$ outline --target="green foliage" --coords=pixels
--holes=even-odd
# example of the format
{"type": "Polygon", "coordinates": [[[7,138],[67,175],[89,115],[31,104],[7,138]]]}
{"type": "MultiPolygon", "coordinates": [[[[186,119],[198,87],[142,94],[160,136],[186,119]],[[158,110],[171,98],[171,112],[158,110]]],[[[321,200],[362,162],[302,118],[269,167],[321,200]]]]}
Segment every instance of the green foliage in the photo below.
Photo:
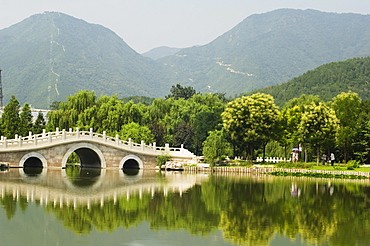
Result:
{"type": "Polygon", "coordinates": [[[348,170],[353,170],[360,167],[360,162],[355,160],[351,160],[347,162],[346,167],[348,170]]]}
{"type": "Polygon", "coordinates": [[[297,162],[279,162],[275,164],[276,167],[283,168],[299,168],[308,169],[313,167],[313,163],[297,162]]]}
{"type": "Polygon", "coordinates": [[[253,157],[253,148],[259,145],[264,147],[267,142],[277,134],[277,124],[279,120],[280,114],[277,107],[273,102],[273,98],[269,95],[260,93],[245,97],[238,98],[233,101],[228,103],[224,112],[222,113],[223,125],[225,129],[230,135],[233,144],[243,151],[247,149],[251,159],[253,157]]]}
{"type": "Polygon", "coordinates": [[[148,144],[154,142],[154,137],[150,130],[147,126],[140,126],[138,123],[132,122],[121,126],[123,127],[121,129],[121,130],[119,134],[121,139],[128,141],[130,137],[131,138],[133,142],[139,143],[143,141],[148,144]]]}
{"type": "Polygon", "coordinates": [[[32,118],[33,118],[30,106],[26,103],[22,108],[20,115],[20,120],[18,134],[21,136],[27,136],[29,132],[33,130],[33,125],[32,118]]]}
{"type": "Polygon", "coordinates": [[[128,96],[130,97],[125,97],[121,99],[124,103],[127,103],[131,101],[136,104],[141,103],[147,106],[151,105],[155,99],[155,98],[148,97],[144,96],[128,96]]]}
{"type": "Polygon", "coordinates": [[[10,138],[14,138],[15,134],[19,134],[20,124],[20,115],[19,117],[20,106],[18,100],[14,97],[16,96],[12,95],[10,101],[4,108],[4,112],[2,115],[2,129],[4,137],[10,138]]]}
{"type": "Polygon", "coordinates": [[[70,155],[69,157],[68,155],[67,163],[70,164],[76,164],[80,163],[80,159],[76,153],[74,152],[73,151],[70,155]]]}
{"type": "Polygon", "coordinates": [[[34,134],[38,134],[42,133],[43,129],[47,128],[46,127],[46,122],[44,116],[45,115],[41,112],[40,113],[39,111],[36,119],[33,125],[32,131],[34,134]]]}
{"type": "Polygon", "coordinates": [[[311,148],[316,150],[317,164],[320,162],[320,153],[321,147],[335,144],[335,136],[337,129],[338,120],[337,119],[334,111],[329,107],[322,103],[317,104],[312,103],[305,106],[305,111],[302,115],[300,123],[298,128],[299,136],[301,142],[306,144],[311,148]]]}
{"type": "Polygon", "coordinates": [[[211,131],[209,135],[205,141],[203,143],[204,146],[203,150],[203,154],[206,159],[206,161],[213,165],[227,156],[231,156],[232,154],[232,149],[231,144],[227,141],[224,130],[214,130],[216,131],[211,131]]]}
{"type": "Polygon", "coordinates": [[[175,85],[177,86],[172,86],[170,90],[171,94],[170,94],[165,98],[167,99],[172,97],[176,99],[182,98],[186,100],[191,98],[192,96],[196,94],[196,90],[192,87],[188,86],[189,87],[184,87],[179,84],[175,85]]]}
{"type": "Polygon", "coordinates": [[[305,173],[299,172],[291,172],[279,171],[275,171],[277,172],[268,173],[275,176],[285,176],[304,177],[308,177],[323,178],[327,178],[346,179],[368,179],[368,177],[367,176],[357,175],[342,174],[322,173],[316,173],[309,172],[305,173]]]}
{"type": "Polygon", "coordinates": [[[156,157],[157,166],[158,165],[160,167],[166,163],[166,162],[171,160],[172,158],[172,156],[168,154],[163,154],[156,157]]]}
{"type": "Polygon", "coordinates": [[[344,155],[344,161],[347,162],[349,156],[353,155],[354,150],[353,146],[355,139],[354,137],[356,133],[357,123],[358,119],[357,118],[360,112],[361,108],[361,100],[357,93],[347,92],[349,93],[342,93],[333,98],[332,108],[333,108],[339,121],[339,127],[337,136],[338,140],[338,146],[340,150],[344,155]]]}
{"type": "Polygon", "coordinates": [[[270,94],[275,98],[277,105],[282,105],[286,102],[302,94],[317,95],[325,101],[329,101],[334,97],[343,92],[351,91],[364,100],[369,100],[369,89],[366,81],[370,81],[370,57],[365,57],[361,58],[355,58],[343,61],[329,63],[318,67],[313,70],[307,72],[302,75],[282,84],[268,87],[263,89],[259,89],[251,93],[261,92],[270,94]]]}

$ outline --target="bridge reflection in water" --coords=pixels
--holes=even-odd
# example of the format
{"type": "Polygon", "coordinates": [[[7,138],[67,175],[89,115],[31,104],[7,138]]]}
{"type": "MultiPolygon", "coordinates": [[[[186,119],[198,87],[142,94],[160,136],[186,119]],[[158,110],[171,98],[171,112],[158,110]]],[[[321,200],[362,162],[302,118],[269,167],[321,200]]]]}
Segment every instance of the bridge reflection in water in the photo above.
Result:
{"type": "Polygon", "coordinates": [[[160,193],[166,196],[169,192],[181,194],[198,183],[208,179],[208,176],[190,175],[184,175],[174,172],[166,172],[162,173],[151,170],[110,170],[94,168],[84,168],[74,167],[61,170],[39,169],[35,168],[9,169],[0,174],[0,188],[2,199],[6,195],[12,194],[14,200],[19,200],[21,197],[26,198],[27,202],[38,202],[42,205],[65,206],[87,206],[88,208],[93,204],[97,204],[104,205],[104,201],[111,200],[116,202],[118,198],[126,197],[128,201],[132,195],[141,197],[144,193],[153,195],[160,193]]]}

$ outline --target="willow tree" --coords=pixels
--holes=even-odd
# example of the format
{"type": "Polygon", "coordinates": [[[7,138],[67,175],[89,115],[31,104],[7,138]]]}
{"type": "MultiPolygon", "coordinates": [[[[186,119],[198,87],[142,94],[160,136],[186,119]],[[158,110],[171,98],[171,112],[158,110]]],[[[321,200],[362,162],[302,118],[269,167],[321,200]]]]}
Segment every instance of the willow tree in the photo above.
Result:
{"type": "Polygon", "coordinates": [[[96,96],[94,91],[82,90],[73,95],[67,97],[67,102],[60,102],[58,105],[59,109],[57,110],[49,111],[48,116],[48,130],[53,131],[57,127],[61,129],[67,129],[71,128],[76,127],[80,115],[87,109],[94,106],[96,103],[96,96]]]}
{"type": "Polygon", "coordinates": [[[305,111],[302,115],[300,124],[298,130],[302,143],[308,145],[314,150],[316,150],[317,164],[319,164],[321,155],[320,154],[321,148],[326,146],[334,146],[335,142],[337,127],[338,120],[333,109],[329,107],[325,104],[320,102],[317,106],[314,102],[305,106],[305,111]]]}
{"type": "Polygon", "coordinates": [[[263,158],[265,154],[265,147],[268,141],[275,137],[277,130],[277,123],[279,122],[280,114],[277,107],[274,103],[273,97],[271,95],[259,93],[249,96],[244,96],[228,103],[226,108],[222,115],[223,125],[225,129],[229,134],[233,145],[241,151],[245,152],[252,160],[253,158],[254,146],[263,146],[263,158]]]}

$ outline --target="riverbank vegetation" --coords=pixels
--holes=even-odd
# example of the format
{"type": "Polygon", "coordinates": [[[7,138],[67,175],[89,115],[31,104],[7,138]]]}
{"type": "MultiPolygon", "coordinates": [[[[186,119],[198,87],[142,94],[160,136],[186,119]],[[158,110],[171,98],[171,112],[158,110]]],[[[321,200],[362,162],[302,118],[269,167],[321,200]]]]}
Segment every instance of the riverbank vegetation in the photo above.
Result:
{"type": "Polygon", "coordinates": [[[239,97],[233,100],[225,98],[224,93],[200,94],[191,87],[184,87],[179,84],[171,88],[169,95],[164,98],[149,100],[145,97],[142,104],[139,97],[134,98],[136,103],[132,100],[120,99],[115,95],[111,96],[103,95],[99,97],[92,91],[84,90],[68,97],[65,102],[54,102],[47,116],[47,125],[41,112],[36,120],[32,120],[30,107],[27,103],[21,108],[16,98],[12,96],[9,103],[4,108],[0,126],[1,135],[11,139],[17,134],[25,137],[31,130],[34,134],[41,133],[44,127],[48,131],[53,131],[57,128],[61,129],[78,128],[85,131],[91,128],[96,132],[106,131],[107,135],[114,136],[118,135],[123,140],[130,138],[135,142],[156,143],[157,146],[163,146],[167,143],[175,147],[183,146],[198,155],[204,155],[207,162],[213,165],[219,163],[227,157],[233,158],[237,156],[250,161],[271,156],[289,159],[293,148],[299,150],[299,161],[321,163],[323,155],[335,154],[336,162],[346,163],[353,159],[359,164],[368,163],[370,159],[370,101],[363,101],[357,94],[350,91],[336,96],[329,101],[323,101],[318,96],[304,95],[290,100],[281,108],[275,105],[272,95],[260,93],[239,97]]]}

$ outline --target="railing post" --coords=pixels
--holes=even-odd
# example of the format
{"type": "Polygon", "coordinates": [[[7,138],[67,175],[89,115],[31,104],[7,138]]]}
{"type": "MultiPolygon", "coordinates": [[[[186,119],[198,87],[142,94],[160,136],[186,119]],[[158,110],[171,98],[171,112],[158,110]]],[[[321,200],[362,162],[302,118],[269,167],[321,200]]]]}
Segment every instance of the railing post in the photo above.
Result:
{"type": "Polygon", "coordinates": [[[168,153],[170,149],[169,146],[169,145],[167,142],[165,145],[165,152],[168,153]]]}
{"type": "Polygon", "coordinates": [[[116,134],[116,144],[118,147],[119,143],[119,136],[120,135],[116,134]]]}
{"type": "Polygon", "coordinates": [[[36,147],[37,143],[37,135],[34,135],[34,144],[36,147]]]}
{"type": "Polygon", "coordinates": [[[51,144],[52,140],[52,135],[50,134],[48,134],[48,144],[51,144]]]}
{"type": "Polygon", "coordinates": [[[76,129],[76,138],[79,138],[80,136],[80,132],[78,126],[76,129]]]}
{"type": "Polygon", "coordinates": [[[90,135],[90,139],[94,138],[93,137],[93,128],[90,128],[89,135],[90,135]]]}
{"type": "Polygon", "coordinates": [[[30,131],[29,131],[29,136],[30,140],[32,136],[32,132],[30,131]]]}
{"type": "Polygon", "coordinates": [[[42,133],[42,137],[45,138],[46,136],[46,129],[43,129],[42,133]]]}
{"type": "Polygon", "coordinates": [[[142,139],[141,144],[141,150],[144,151],[145,143],[142,139]]]}
{"type": "Polygon", "coordinates": [[[8,138],[4,137],[4,148],[7,148],[7,139],[8,138]]]}
{"type": "Polygon", "coordinates": [[[15,134],[15,140],[18,140],[18,134],[15,134]]]}
{"type": "Polygon", "coordinates": [[[23,140],[21,136],[19,138],[19,147],[21,148],[23,145],[23,140]]]}
{"type": "Polygon", "coordinates": [[[153,145],[153,152],[156,153],[156,142],[154,142],[153,145]]]}
{"type": "Polygon", "coordinates": [[[66,140],[66,132],[64,128],[62,131],[62,139],[63,141],[66,140]]]}
{"type": "Polygon", "coordinates": [[[128,140],[128,145],[131,150],[132,147],[132,139],[130,137],[128,140]]]}
{"type": "Polygon", "coordinates": [[[182,143],[181,146],[180,153],[183,154],[184,152],[184,145],[182,143]]]}
{"type": "Polygon", "coordinates": [[[57,126],[56,131],[56,135],[59,135],[59,128],[57,126]]]}
{"type": "Polygon", "coordinates": [[[72,133],[73,131],[73,129],[71,128],[69,128],[69,133],[72,133]]]}
{"type": "Polygon", "coordinates": [[[106,142],[106,131],[103,131],[103,142],[106,142]]]}

